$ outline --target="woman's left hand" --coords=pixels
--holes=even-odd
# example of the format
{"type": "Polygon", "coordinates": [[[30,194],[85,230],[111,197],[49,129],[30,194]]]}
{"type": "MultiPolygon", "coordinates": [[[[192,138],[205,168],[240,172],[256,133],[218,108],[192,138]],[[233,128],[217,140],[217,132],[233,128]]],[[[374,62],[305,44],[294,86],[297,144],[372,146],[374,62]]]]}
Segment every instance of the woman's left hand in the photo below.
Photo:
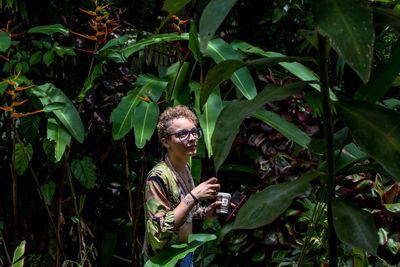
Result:
{"type": "Polygon", "coordinates": [[[205,217],[208,218],[214,218],[218,217],[218,214],[216,213],[216,209],[221,206],[222,202],[220,201],[216,201],[214,202],[207,207],[206,206],[206,210],[205,217]]]}

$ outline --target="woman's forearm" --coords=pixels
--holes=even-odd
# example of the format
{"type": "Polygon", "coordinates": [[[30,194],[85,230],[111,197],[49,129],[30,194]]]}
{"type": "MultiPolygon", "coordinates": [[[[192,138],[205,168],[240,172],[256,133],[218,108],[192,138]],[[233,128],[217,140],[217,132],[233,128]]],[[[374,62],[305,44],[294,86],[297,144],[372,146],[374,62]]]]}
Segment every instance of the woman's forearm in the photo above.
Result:
{"type": "Polygon", "coordinates": [[[190,194],[189,194],[185,196],[177,207],[172,211],[174,215],[175,219],[175,225],[174,229],[177,230],[186,220],[189,213],[192,209],[196,203],[195,201],[190,194]]]}

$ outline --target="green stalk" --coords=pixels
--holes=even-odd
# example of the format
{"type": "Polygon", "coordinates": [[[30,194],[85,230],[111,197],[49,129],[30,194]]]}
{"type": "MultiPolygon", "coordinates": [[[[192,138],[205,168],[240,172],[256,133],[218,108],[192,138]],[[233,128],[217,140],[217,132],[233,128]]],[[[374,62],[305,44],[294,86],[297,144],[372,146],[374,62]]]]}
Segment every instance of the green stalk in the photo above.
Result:
{"type": "Polygon", "coordinates": [[[319,34],[318,36],[318,62],[320,73],[321,88],[323,109],[323,114],[324,130],[326,146],[327,174],[326,173],[327,185],[327,196],[328,218],[328,244],[329,266],[332,267],[337,267],[337,239],[333,223],[332,208],[332,200],[335,196],[335,177],[334,154],[333,123],[332,118],[331,105],[329,95],[329,86],[328,67],[329,51],[327,48],[327,39],[319,34]]]}
{"type": "MultiPolygon", "coordinates": [[[[127,146],[125,138],[124,137],[122,145],[125,158],[125,170],[127,186],[128,191],[129,203],[129,209],[130,207],[129,214],[130,218],[132,227],[132,234],[134,234],[135,230],[135,225],[133,221],[133,214],[134,210],[133,205],[133,199],[131,189],[130,177],[130,173],[128,155],[127,146]]],[[[133,245],[131,253],[132,259],[132,265],[133,267],[136,261],[135,252],[135,239],[133,239],[133,245]]]]}

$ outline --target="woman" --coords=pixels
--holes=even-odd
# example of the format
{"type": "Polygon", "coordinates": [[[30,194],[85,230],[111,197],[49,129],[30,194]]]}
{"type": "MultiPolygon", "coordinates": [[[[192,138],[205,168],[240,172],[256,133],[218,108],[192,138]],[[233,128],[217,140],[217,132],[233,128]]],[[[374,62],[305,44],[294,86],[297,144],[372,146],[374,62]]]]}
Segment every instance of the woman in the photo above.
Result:
{"type": "MultiPolygon", "coordinates": [[[[167,152],[165,156],[165,160],[160,162],[150,171],[146,180],[145,193],[145,210],[146,230],[145,247],[150,243],[153,253],[157,253],[166,245],[188,241],[188,237],[192,232],[192,219],[202,219],[216,217],[216,207],[222,203],[216,202],[207,207],[199,207],[199,201],[206,199],[214,199],[218,193],[220,186],[217,182],[217,178],[213,177],[194,188],[194,183],[188,167],[188,161],[191,156],[195,156],[197,151],[198,139],[202,137],[202,132],[201,128],[196,128],[198,121],[194,113],[185,106],[175,106],[177,107],[168,108],[160,115],[157,127],[158,134],[162,144],[166,148],[167,152]]],[[[180,266],[193,266],[193,253],[189,253],[180,263],[180,266]]]]}

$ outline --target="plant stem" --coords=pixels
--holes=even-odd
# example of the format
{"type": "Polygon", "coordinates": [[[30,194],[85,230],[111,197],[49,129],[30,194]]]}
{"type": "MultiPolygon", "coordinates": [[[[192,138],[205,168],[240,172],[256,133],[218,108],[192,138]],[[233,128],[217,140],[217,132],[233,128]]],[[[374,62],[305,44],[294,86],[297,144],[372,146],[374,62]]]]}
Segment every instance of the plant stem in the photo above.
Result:
{"type": "MultiPolygon", "coordinates": [[[[125,138],[124,137],[122,144],[124,154],[125,158],[125,167],[126,179],[127,185],[129,201],[129,210],[132,228],[132,233],[136,232],[135,231],[135,226],[133,222],[133,214],[134,210],[133,205],[133,199],[131,190],[130,175],[129,164],[127,146],[125,138]]],[[[133,244],[131,254],[132,252],[132,266],[135,266],[135,258],[136,260],[135,253],[135,249],[134,251],[135,245],[135,239],[133,239],[133,244]]]]}
{"type": "Polygon", "coordinates": [[[328,244],[329,266],[332,267],[337,267],[337,239],[333,223],[332,208],[331,202],[335,195],[335,178],[334,155],[333,125],[330,99],[329,94],[328,60],[329,56],[329,51],[327,48],[327,41],[325,37],[318,35],[318,62],[320,73],[321,87],[323,110],[324,132],[325,136],[326,148],[327,172],[326,179],[327,177],[327,196],[328,218],[328,244]]]}
{"type": "Polygon", "coordinates": [[[18,177],[16,174],[16,169],[15,152],[16,140],[17,136],[16,135],[15,124],[15,120],[12,120],[11,126],[12,126],[13,139],[12,150],[12,164],[11,168],[12,186],[13,209],[13,240],[16,245],[17,245],[18,241],[18,218],[17,197],[17,181],[18,177]]]}

